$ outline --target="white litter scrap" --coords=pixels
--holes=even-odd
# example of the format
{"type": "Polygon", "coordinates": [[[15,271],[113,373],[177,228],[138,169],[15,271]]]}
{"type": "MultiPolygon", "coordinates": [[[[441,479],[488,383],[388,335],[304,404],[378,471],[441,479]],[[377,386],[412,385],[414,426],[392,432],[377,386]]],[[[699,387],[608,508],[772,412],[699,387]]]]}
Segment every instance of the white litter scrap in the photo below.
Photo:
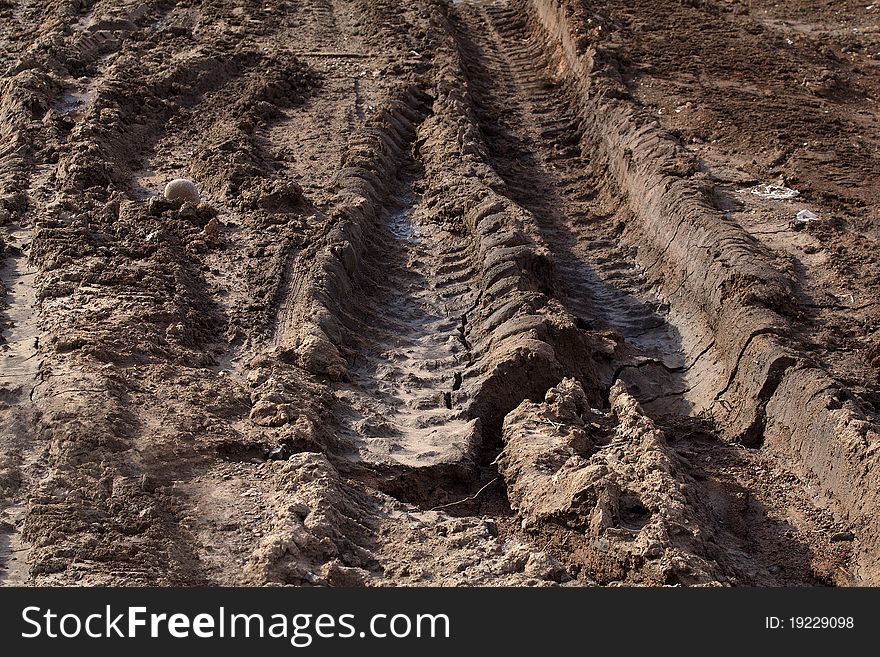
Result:
{"type": "Polygon", "coordinates": [[[789,200],[795,198],[800,194],[798,190],[785,187],[780,185],[766,184],[760,184],[751,190],[751,193],[762,198],[773,200],[789,200]]]}
{"type": "Polygon", "coordinates": [[[815,213],[809,210],[804,209],[798,212],[795,218],[797,222],[803,223],[807,223],[818,220],[819,216],[815,213]]]}

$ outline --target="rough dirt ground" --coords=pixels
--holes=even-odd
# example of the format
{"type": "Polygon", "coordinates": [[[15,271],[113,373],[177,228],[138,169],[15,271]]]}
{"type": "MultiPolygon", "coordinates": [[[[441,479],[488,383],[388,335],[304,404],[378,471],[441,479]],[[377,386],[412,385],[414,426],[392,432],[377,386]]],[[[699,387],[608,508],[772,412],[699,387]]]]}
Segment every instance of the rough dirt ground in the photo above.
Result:
{"type": "Polygon", "coordinates": [[[6,585],[827,585],[880,584],[880,423],[880,151],[880,5],[863,0],[372,0],[121,2],[0,0],[0,475],[0,582],[6,585]],[[199,206],[164,201],[161,188],[177,176],[194,179],[204,198],[199,206]],[[797,189],[796,198],[775,201],[752,193],[762,183],[797,189]],[[819,218],[799,223],[801,209],[819,218]]]}

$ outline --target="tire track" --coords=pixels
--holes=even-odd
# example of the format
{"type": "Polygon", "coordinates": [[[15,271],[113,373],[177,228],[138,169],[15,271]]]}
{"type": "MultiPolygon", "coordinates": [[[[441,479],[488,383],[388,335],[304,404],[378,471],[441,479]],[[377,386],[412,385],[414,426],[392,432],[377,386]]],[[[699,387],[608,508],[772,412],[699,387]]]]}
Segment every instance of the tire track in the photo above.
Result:
{"type": "Polygon", "coordinates": [[[3,234],[4,257],[3,266],[0,272],[0,288],[5,294],[2,341],[0,348],[0,383],[11,389],[24,388],[23,384],[34,379],[39,374],[39,362],[35,360],[39,343],[39,334],[34,285],[36,270],[29,259],[31,231],[21,226],[10,226],[3,234]]]}
{"type": "Polygon", "coordinates": [[[451,393],[460,386],[460,368],[467,364],[467,356],[460,340],[460,316],[473,301],[467,293],[468,264],[456,242],[424,221],[420,210],[418,165],[407,155],[415,137],[417,109],[400,102],[389,104],[376,120],[359,130],[349,142],[345,165],[335,176],[336,208],[329,213],[342,219],[329,239],[330,268],[344,267],[345,273],[327,269],[332,285],[293,274],[300,297],[291,299],[281,310],[276,341],[281,349],[292,351],[308,371],[327,374],[342,382],[333,387],[343,406],[339,440],[352,447],[366,463],[420,467],[461,460],[471,448],[473,427],[453,409],[451,393]],[[314,338],[300,321],[308,321],[311,294],[325,308],[318,317],[314,338]],[[321,346],[326,331],[334,347],[321,346]]]}
{"type": "MultiPolygon", "coordinates": [[[[397,33],[393,42],[386,45],[377,35],[387,36],[386,16],[393,15],[399,23],[398,6],[379,13],[372,2],[341,3],[328,0],[304,2],[293,16],[304,35],[298,54],[322,75],[322,93],[307,100],[302,108],[271,126],[266,138],[279,152],[284,174],[301,185],[305,195],[317,208],[308,220],[310,232],[325,233],[329,210],[336,202],[334,180],[344,163],[350,138],[381,110],[396,93],[393,85],[386,81],[388,66],[388,61],[400,62],[390,51],[412,40],[397,33]],[[313,126],[322,124],[344,127],[330,134],[314,130],[313,126]]],[[[277,310],[274,334],[275,346],[282,346],[295,336],[304,319],[299,303],[310,267],[308,260],[310,252],[292,254],[283,272],[277,295],[277,310]]]]}
{"type": "Polygon", "coordinates": [[[0,325],[3,329],[0,347],[0,586],[26,585],[28,574],[28,546],[23,542],[20,531],[30,479],[36,478],[41,451],[35,450],[29,439],[34,419],[29,400],[41,370],[38,358],[39,334],[33,281],[35,270],[28,258],[30,231],[21,227],[6,228],[0,242],[0,255],[4,256],[0,270],[0,293],[5,294],[4,307],[0,314],[0,325]]]}
{"type": "MultiPolygon", "coordinates": [[[[137,412],[127,401],[127,393],[114,376],[75,375],[74,358],[57,353],[71,351],[55,342],[46,359],[39,393],[31,395],[40,414],[37,425],[49,439],[47,454],[40,445],[30,449],[46,457],[40,478],[26,484],[31,502],[18,525],[25,541],[33,544],[26,556],[33,577],[45,582],[75,578],[87,571],[96,581],[111,582],[120,577],[156,582],[155,558],[162,559],[159,544],[169,536],[178,536],[178,565],[172,565],[167,581],[184,581],[191,577],[186,538],[174,526],[174,503],[146,481],[151,468],[138,463],[143,444],[136,434],[137,412]],[[85,552],[77,545],[82,519],[90,513],[106,518],[105,548],[85,552]],[[129,552],[120,553],[115,564],[99,556],[116,541],[133,533],[142,537],[143,564],[129,552]],[[104,461],[115,480],[109,492],[92,470],[90,461],[104,454],[108,444],[112,455],[104,461]],[[119,496],[140,500],[142,514],[133,521],[119,496]],[[89,439],[73,447],[66,437],[91,424],[89,439]],[[65,541],[46,544],[43,538],[57,531],[65,532],[65,541]],[[87,400],[97,392],[105,393],[98,410],[87,400]],[[144,522],[149,518],[164,529],[155,534],[144,522]],[[86,490],[93,491],[77,505],[70,502],[86,490]],[[144,478],[139,486],[133,482],[140,474],[144,478]],[[58,491],[67,490],[67,497],[58,498],[58,491]]],[[[108,161],[122,162],[113,149],[116,145],[106,124],[118,119],[118,113],[108,112],[118,98],[114,88],[120,85],[118,62],[131,55],[125,41],[160,18],[163,2],[128,9],[115,7],[87,12],[73,26],[73,35],[50,53],[74,75],[61,80],[61,92],[49,100],[42,142],[49,145],[39,156],[30,184],[31,215],[37,225],[34,242],[35,261],[43,263],[67,257],[72,240],[81,242],[77,254],[97,261],[93,239],[101,240],[101,228],[72,216],[70,210],[93,212],[102,203],[93,196],[83,202],[82,190],[95,182],[113,185],[110,179],[123,180],[127,169],[117,166],[114,176],[103,176],[106,169],[92,165],[95,149],[103,149],[108,161]]],[[[68,312],[73,307],[106,294],[93,278],[59,295],[57,274],[48,267],[39,286],[42,313],[53,318],[53,330],[77,314],[68,312]]],[[[75,328],[71,327],[72,349],[77,350],[75,328]]],[[[122,293],[115,300],[131,307],[122,293]]],[[[118,203],[103,208],[118,212],[118,203]]],[[[100,211],[91,216],[100,224],[100,211]]]]}
{"type": "MultiPolygon", "coordinates": [[[[580,120],[570,109],[572,92],[565,79],[554,79],[551,63],[533,37],[527,21],[511,6],[472,2],[461,6],[459,41],[493,166],[505,181],[507,194],[534,216],[541,238],[553,252],[556,269],[554,288],[582,329],[617,331],[633,348],[632,368],[622,367],[614,374],[629,382],[635,395],[647,403],[658,400],[664,407],[677,406],[682,413],[690,406],[686,396],[693,384],[688,373],[711,343],[710,336],[684,346],[681,332],[670,322],[669,305],[655,294],[652,283],[635,263],[634,254],[620,245],[620,225],[627,220],[627,209],[611,188],[597,181],[603,162],[585,160],[582,154],[580,120]]],[[[705,370],[695,379],[705,385],[705,370]]]]}
{"type": "MultiPolygon", "coordinates": [[[[336,7],[337,3],[332,0],[307,0],[297,3],[295,16],[299,21],[299,26],[303,31],[303,44],[308,48],[315,51],[324,50],[330,51],[336,49],[340,43],[341,32],[337,20],[336,7]]],[[[347,41],[347,37],[341,40],[343,44],[347,41]]],[[[344,51],[346,48],[338,48],[344,51]]]]}
{"type": "Polygon", "coordinates": [[[302,302],[309,297],[315,251],[300,252],[301,247],[322,234],[331,207],[339,203],[334,177],[355,143],[349,139],[360,121],[368,120],[387,104],[390,85],[365,73],[386,60],[384,54],[375,48],[368,56],[360,54],[360,38],[351,31],[351,14],[337,19],[336,3],[305,3],[294,12],[276,16],[278,33],[302,32],[294,57],[278,49],[271,34],[261,34],[268,54],[241,76],[209,94],[197,108],[212,118],[204,123],[194,111],[175,117],[175,126],[155,148],[151,167],[166,174],[188,174],[199,183],[211,205],[219,211],[219,243],[204,255],[210,292],[227,320],[226,349],[213,369],[233,392],[246,396],[251,386],[250,412],[224,418],[229,426],[222,442],[203,441],[215,451],[175,486],[183,499],[182,523],[193,530],[197,554],[210,581],[228,583],[250,581],[236,567],[271,521],[259,509],[273,493],[267,467],[259,464],[271,452],[288,455],[299,433],[288,391],[298,377],[285,369],[285,351],[300,338],[303,323],[302,302]],[[174,160],[187,161],[182,143],[192,144],[194,152],[189,168],[175,168],[174,160]],[[340,128],[329,135],[314,128],[329,123],[340,128]],[[329,44],[342,44],[342,55],[324,52],[329,44]],[[232,524],[229,517],[248,518],[232,524]]]}
{"type": "MultiPolygon", "coordinates": [[[[332,204],[325,212],[338,222],[318,243],[294,255],[289,287],[278,309],[274,338],[268,347],[256,341],[242,352],[257,351],[243,371],[251,388],[249,420],[234,423],[237,435],[223,444],[232,463],[214,462],[178,487],[187,500],[186,522],[198,536],[198,550],[213,582],[248,582],[251,574],[230,569],[229,562],[239,563],[274,523],[261,509],[274,495],[271,463],[260,464],[266,458],[286,459],[291,453],[315,446],[310,440],[317,413],[309,407],[326,402],[328,406],[346,406],[346,392],[358,399],[350,407],[377,402],[378,392],[368,370],[379,365],[366,361],[373,348],[360,344],[361,336],[380,333],[368,323],[376,319],[366,309],[375,298],[358,299],[350,293],[339,293],[336,287],[352,285],[370,287],[371,276],[380,270],[394,280],[402,266],[393,259],[400,256],[399,247],[383,222],[393,184],[390,179],[372,187],[376,170],[393,180],[414,132],[403,123],[418,114],[410,105],[425,104],[418,94],[402,93],[402,99],[391,100],[349,140],[342,169],[334,176],[332,204]],[[343,271],[339,261],[356,259],[364,263],[358,266],[355,282],[343,282],[343,278],[355,275],[354,265],[343,271]],[[333,321],[333,341],[314,332],[333,321]],[[344,246],[343,236],[354,237],[355,233],[366,238],[355,246],[344,246]],[[228,517],[248,519],[230,524],[228,517]],[[374,160],[379,143],[383,156],[374,160]],[[246,523],[248,536],[239,537],[246,523]],[[338,394],[339,400],[332,402],[329,394],[338,394]],[[298,262],[312,265],[298,270],[298,262]],[[350,365],[340,354],[350,355],[350,365]],[[362,257],[354,256],[354,250],[362,251],[362,257]],[[258,441],[249,449],[248,440],[258,441]]],[[[338,415],[332,425],[318,428],[316,442],[327,436],[344,459],[348,449],[371,451],[367,440],[338,415]]],[[[382,460],[389,450],[374,449],[372,461],[382,460]]]]}
{"type": "MultiPolygon", "coordinates": [[[[580,116],[572,111],[579,88],[568,80],[564,67],[545,54],[549,47],[536,37],[522,7],[508,7],[503,3],[472,2],[456,6],[457,39],[492,166],[505,181],[505,192],[533,215],[540,237],[553,253],[557,275],[554,287],[570,312],[578,316],[582,329],[616,329],[633,348],[612,377],[624,379],[653,415],[673,414],[675,431],[698,426],[701,437],[721,433],[719,429],[700,421],[688,394],[698,385],[694,400],[721,389],[723,371],[715,363],[711,334],[679,330],[673,320],[686,327],[696,319],[689,309],[665,302],[653,292],[657,282],[636,266],[634,253],[622,247],[621,222],[630,221],[623,194],[601,179],[606,164],[596,150],[586,162],[580,116]]],[[[774,480],[790,474],[771,458],[743,454],[708,440],[690,445],[708,461],[722,460],[728,467],[708,473],[697,464],[692,471],[698,481],[690,484],[713,502],[702,512],[702,530],[714,545],[698,548],[697,552],[715,559],[734,581],[759,581],[769,569],[779,582],[815,584],[810,558],[813,529],[836,524],[829,514],[818,511],[802,490],[789,498],[787,511],[763,506],[772,502],[755,483],[755,474],[771,467],[774,480]],[[788,522],[797,515],[795,538],[777,531],[775,523],[788,522]],[[754,507],[738,505],[743,496],[759,500],[754,507]],[[752,565],[740,557],[746,549],[755,554],[752,565]],[[779,571],[780,558],[787,564],[779,571]]]]}
{"type": "Polygon", "coordinates": [[[71,120],[68,114],[85,101],[88,94],[61,94],[64,87],[70,88],[70,78],[60,80],[52,77],[72,61],[71,68],[90,67],[101,57],[110,57],[122,42],[106,31],[94,35],[83,32],[93,24],[93,8],[85,9],[73,23],[73,35],[67,36],[67,26],[80,6],[68,3],[57,8],[58,14],[43,16],[44,24],[55,25],[36,39],[4,81],[1,105],[5,116],[4,125],[19,148],[9,157],[4,157],[0,173],[5,210],[19,223],[5,230],[6,251],[0,288],[6,291],[6,308],[3,315],[8,325],[0,364],[3,428],[1,436],[0,483],[4,505],[11,503],[3,525],[9,529],[2,552],[6,573],[2,582],[7,585],[24,584],[29,581],[30,545],[22,536],[27,510],[24,502],[47,476],[47,455],[45,446],[34,440],[39,414],[39,407],[33,403],[37,389],[45,380],[35,279],[38,272],[33,256],[34,226],[57,198],[52,186],[57,152],[47,145],[59,136],[58,118],[71,120]],[[38,57],[47,57],[51,65],[41,67],[38,57]],[[32,118],[43,119],[38,125],[32,118]]]}
{"type": "Polygon", "coordinates": [[[463,416],[459,399],[454,409],[451,394],[461,386],[461,372],[468,364],[467,349],[460,339],[460,319],[477,296],[468,283],[474,274],[467,257],[451,236],[424,222],[418,194],[413,191],[413,182],[405,182],[383,213],[384,222],[368,243],[368,249],[379,258],[368,279],[364,281],[366,313],[351,329],[362,338],[362,346],[355,354],[349,370],[352,386],[339,393],[355,414],[346,424],[366,448],[361,457],[368,462],[393,463],[411,467],[425,467],[472,458],[477,441],[474,425],[463,416]]]}

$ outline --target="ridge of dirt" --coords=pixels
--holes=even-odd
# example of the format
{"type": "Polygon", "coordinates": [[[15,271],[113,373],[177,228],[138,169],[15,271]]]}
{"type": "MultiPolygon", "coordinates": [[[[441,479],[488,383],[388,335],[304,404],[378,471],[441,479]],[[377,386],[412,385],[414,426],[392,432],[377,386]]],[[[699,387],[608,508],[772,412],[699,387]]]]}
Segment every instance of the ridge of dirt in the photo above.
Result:
{"type": "MultiPolygon", "coordinates": [[[[729,437],[753,445],[758,436],[775,443],[784,454],[795,452],[805,474],[842,505],[837,510],[866,535],[874,535],[873,516],[864,506],[872,468],[853,467],[852,450],[861,450],[864,456],[855,461],[873,461],[872,446],[877,438],[875,414],[820,368],[796,341],[789,316],[797,291],[772,254],[727,214],[720,224],[711,202],[713,192],[686,179],[699,177],[700,167],[694,156],[684,152],[677,141],[635,126],[628,127],[625,118],[614,120],[614,100],[596,110],[605,140],[617,139],[616,132],[633,135],[613,150],[625,157],[611,168],[631,199],[639,199],[638,217],[646,222],[643,235],[628,238],[640,246],[663,251],[658,264],[665,269],[661,276],[687,287],[690,280],[706,287],[692,289],[690,298],[714,302],[701,310],[727,358],[728,382],[713,400],[722,403],[710,410],[729,437]],[[674,235],[667,247],[656,244],[657,235],[674,235]],[[682,223],[664,230],[664,221],[686,217],[682,223]],[[728,344],[720,345],[720,336],[724,336],[728,344]],[[648,151],[639,142],[652,145],[648,151]]],[[[542,18],[545,25],[560,26],[559,13],[545,13],[542,18]]],[[[860,570],[872,570],[870,551],[861,553],[860,570]]],[[[594,56],[586,52],[587,66],[594,56]]],[[[574,52],[572,45],[563,50],[574,52]]]]}

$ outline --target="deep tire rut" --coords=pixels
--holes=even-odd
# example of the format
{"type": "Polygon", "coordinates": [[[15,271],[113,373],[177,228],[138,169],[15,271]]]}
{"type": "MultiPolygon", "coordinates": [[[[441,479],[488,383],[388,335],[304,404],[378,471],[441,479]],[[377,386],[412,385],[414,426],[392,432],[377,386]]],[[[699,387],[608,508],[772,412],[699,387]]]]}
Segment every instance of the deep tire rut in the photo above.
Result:
{"type": "MultiPolygon", "coordinates": [[[[645,273],[653,267],[636,265],[635,249],[622,241],[622,224],[633,220],[617,189],[602,178],[605,164],[600,153],[585,150],[579,117],[568,108],[577,106],[578,88],[564,72],[554,76],[554,65],[534,36],[534,18],[501,3],[473,3],[459,4],[453,21],[458,21],[458,43],[492,166],[505,182],[506,193],[533,215],[540,239],[549,247],[555,262],[554,290],[583,329],[617,331],[630,346],[628,360],[615,369],[609,385],[622,379],[653,416],[663,419],[674,433],[694,420],[710,444],[721,439],[723,431],[687,414],[694,405],[687,399],[699,378],[702,396],[713,377],[700,361],[715,361],[711,333],[702,339],[691,336],[685,349],[680,329],[670,322],[670,301],[675,312],[675,291],[666,300],[652,293],[661,287],[645,273]]],[[[787,470],[767,457],[753,458],[719,442],[705,461],[718,458],[737,465],[721,473],[694,464],[687,469],[698,481],[688,484],[712,502],[696,520],[712,545],[695,552],[710,555],[733,579],[744,582],[773,567],[773,552],[754,545],[755,535],[792,555],[802,555],[807,548],[773,527],[776,521],[761,512],[733,522],[730,515],[738,499],[762,496],[754,487],[754,471],[768,466],[781,474],[787,470]],[[746,548],[755,551],[753,565],[740,558],[746,548]]],[[[807,559],[794,556],[776,581],[814,585],[818,580],[807,559]]],[[[791,504],[821,515],[804,495],[791,504]]],[[[727,389],[716,374],[716,399],[727,389]]],[[[680,320],[692,320],[687,310],[675,313],[680,320]]],[[[824,582],[838,577],[840,573],[826,573],[824,582]]],[[[677,449],[691,449],[685,440],[677,449]]],[[[661,251],[652,264],[664,258],[661,251]]]]}
{"type": "Polygon", "coordinates": [[[369,249],[383,255],[376,271],[375,291],[364,300],[370,309],[353,330],[367,339],[364,349],[355,353],[349,371],[356,388],[351,404],[358,417],[350,427],[363,436],[368,446],[365,461],[375,458],[412,467],[419,467],[441,461],[457,461],[462,455],[459,450],[471,442],[466,434],[472,431],[460,410],[454,410],[451,397],[456,378],[468,364],[466,348],[458,339],[460,322],[474,295],[465,282],[472,276],[467,260],[458,253],[448,251],[449,236],[435,235],[434,227],[420,223],[418,198],[413,198],[412,183],[404,183],[400,208],[393,205],[385,213],[385,223],[370,242],[369,249]],[[368,394],[368,399],[359,399],[359,392],[368,394]]]}
{"type": "Polygon", "coordinates": [[[469,11],[470,25],[462,31],[468,73],[495,169],[503,176],[510,197],[533,213],[541,235],[552,251],[556,265],[556,288],[570,312],[580,319],[583,328],[615,330],[646,354],[664,363],[669,368],[682,367],[686,359],[677,338],[678,332],[659,311],[665,304],[651,293],[651,284],[619,242],[619,223],[626,219],[626,211],[595,178],[601,170],[601,162],[591,162],[583,157],[578,118],[566,108],[571,92],[564,80],[553,81],[544,51],[534,43],[526,20],[509,7],[492,5],[469,11]],[[491,37],[479,46],[474,37],[483,32],[491,37]]]}

